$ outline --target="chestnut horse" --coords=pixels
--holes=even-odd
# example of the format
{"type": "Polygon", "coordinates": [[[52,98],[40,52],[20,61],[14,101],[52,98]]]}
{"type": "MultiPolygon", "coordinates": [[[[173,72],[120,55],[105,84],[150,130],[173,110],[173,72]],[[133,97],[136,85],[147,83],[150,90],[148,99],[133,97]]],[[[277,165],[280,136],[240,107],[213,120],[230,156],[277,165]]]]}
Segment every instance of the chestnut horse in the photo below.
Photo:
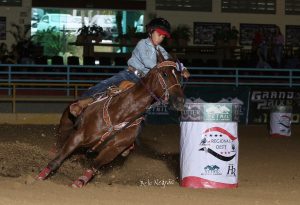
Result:
{"type": "Polygon", "coordinates": [[[64,160],[80,148],[96,155],[93,160],[90,168],[85,170],[84,174],[72,183],[72,187],[82,187],[88,183],[96,173],[99,168],[115,159],[118,155],[130,149],[133,145],[140,128],[140,124],[143,119],[143,115],[147,109],[157,100],[167,103],[176,110],[182,111],[184,103],[184,95],[180,85],[180,72],[176,70],[176,62],[169,60],[158,63],[153,69],[151,69],[145,77],[141,78],[140,82],[118,94],[105,96],[90,104],[73,123],[70,119],[68,107],[63,114],[60,123],[60,132],[61,136],[58,138],[57,145],[58,150],[55,157],[48,164],[38,175],[37,179],[42,180],[46,179],[50,174],[54,172],[60,167],[64,160]]]}

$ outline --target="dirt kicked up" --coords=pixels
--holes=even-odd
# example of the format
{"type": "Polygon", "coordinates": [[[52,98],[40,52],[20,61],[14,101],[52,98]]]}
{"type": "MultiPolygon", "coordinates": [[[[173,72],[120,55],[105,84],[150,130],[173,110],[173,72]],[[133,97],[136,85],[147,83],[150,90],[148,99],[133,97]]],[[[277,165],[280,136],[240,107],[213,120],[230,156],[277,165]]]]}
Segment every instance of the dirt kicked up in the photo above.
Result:
{"type": "Polygon", "coordinates": [[[299,204],[300,186],[300,126],[292,126],[292,137],[276,139],[269,137],[266,125],[239,126],[239,187],[235,189],[195,189],[183,188],[179,186],[179,145],[180,131],[178,125],[146,125],[143,130],[136,144],[134,151],[126,158],[119,157],[112,163],[102,168],[97,176],[84,189],[74,189],[69,187],[73,180],[82,174],[83,170],[89,163],[74,156],[66,160],[57,173],[45,181],[36,181],[35,177],[38,173],[50,160],[48,153],[55,140],[56,126],[0,125],[0,204],[76,204],[198,204],[220,204],[224,205],[247,204],[283,204],[299,204]]]}

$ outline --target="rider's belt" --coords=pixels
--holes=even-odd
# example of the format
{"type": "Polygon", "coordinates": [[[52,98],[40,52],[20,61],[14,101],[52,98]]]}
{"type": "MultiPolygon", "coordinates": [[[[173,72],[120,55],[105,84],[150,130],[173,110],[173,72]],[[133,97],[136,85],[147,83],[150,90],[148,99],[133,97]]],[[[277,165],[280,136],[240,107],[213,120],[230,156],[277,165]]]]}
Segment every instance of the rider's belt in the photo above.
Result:
{"type": "Polygon", "coordinates": [[[128,71],[133,72],[136,76],[140,77],[140,78],[145,76],[145,75],[142,71],[130,66],[128,67],[128,71]]]}

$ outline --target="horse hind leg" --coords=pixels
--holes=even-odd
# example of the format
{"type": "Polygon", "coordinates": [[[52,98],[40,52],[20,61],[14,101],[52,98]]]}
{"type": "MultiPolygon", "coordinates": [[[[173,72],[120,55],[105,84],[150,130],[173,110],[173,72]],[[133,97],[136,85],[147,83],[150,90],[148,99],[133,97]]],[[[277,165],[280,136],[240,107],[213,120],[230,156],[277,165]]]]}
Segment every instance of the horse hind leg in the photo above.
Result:
{"type": "Polygon", "coordinates": [[[64,111],[60,119],[60,124],[59,122],[57,141],[56,139],[55,147],[57,150],[61,148],[63,146],[74,129],[75,121],[76,119],[70,114],[69,109],[69,105],[64,111]]]}
{"type": "Polygon", "coordinates": [[[95,158],[91,169],[89,169],[85,170],[84,174],[74,181],[71,186],[75,188],[81,188],[87,184],[93,177],[96,173],[96,171],[104,165],[109,163],[114,160],[117,156],[132,146],[139,132],[139,129],[140,125],[136,125],[132,127],[130,127],[117,134],[113,139],[109,141],[99,153],[97,157],[95,158]]]}
{"type": "Polygon", "coordinates": [[[54,159],[50,161],[46,167],[40,172],[36,178],[39,180],[45,180],[51,173],[55,171],[60,167],[62,163],[75,149],[79,147],[80,144],[83,140],[83,135],[82,131],[81,133],[74,132],[68,139],[60,151],[54,159]]]}

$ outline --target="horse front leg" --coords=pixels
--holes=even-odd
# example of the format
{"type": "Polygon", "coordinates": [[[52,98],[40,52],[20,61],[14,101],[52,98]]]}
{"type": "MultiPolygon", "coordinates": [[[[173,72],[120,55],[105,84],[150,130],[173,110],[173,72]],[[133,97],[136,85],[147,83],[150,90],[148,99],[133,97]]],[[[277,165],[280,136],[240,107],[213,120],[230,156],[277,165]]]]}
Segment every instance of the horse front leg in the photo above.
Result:
{"type": "Polygon", "coordinates": [[[79,147],[80,144],[83,140],[83,132],[77,133],[79,132],[74,132],[74,133],[70,135],[70,136],[60,151],[54,159],[50,161],[46,167],[38,174],[37,179],[40,180],[45,180],[49,175],[60,167],[62,163],[75,149],[79,147]]]}
{"type": "Polygon", "coordinates": [[[75,180],[71,186],[75,188],[81,188],[87,184],[93,177],[96,173],[97,170],[104,165],[109,163],[114,160],[117,156],[126,150],[131,148],[139,132],[140,125],[137,125],[130,127],[117,134],[111,141],[107,142],[107,143],[104,148],[100,151],[97,157],[95,158],[91,169],[89,169],[85,170],[84,174],[81,176],[76,180],[75,180]]]}

